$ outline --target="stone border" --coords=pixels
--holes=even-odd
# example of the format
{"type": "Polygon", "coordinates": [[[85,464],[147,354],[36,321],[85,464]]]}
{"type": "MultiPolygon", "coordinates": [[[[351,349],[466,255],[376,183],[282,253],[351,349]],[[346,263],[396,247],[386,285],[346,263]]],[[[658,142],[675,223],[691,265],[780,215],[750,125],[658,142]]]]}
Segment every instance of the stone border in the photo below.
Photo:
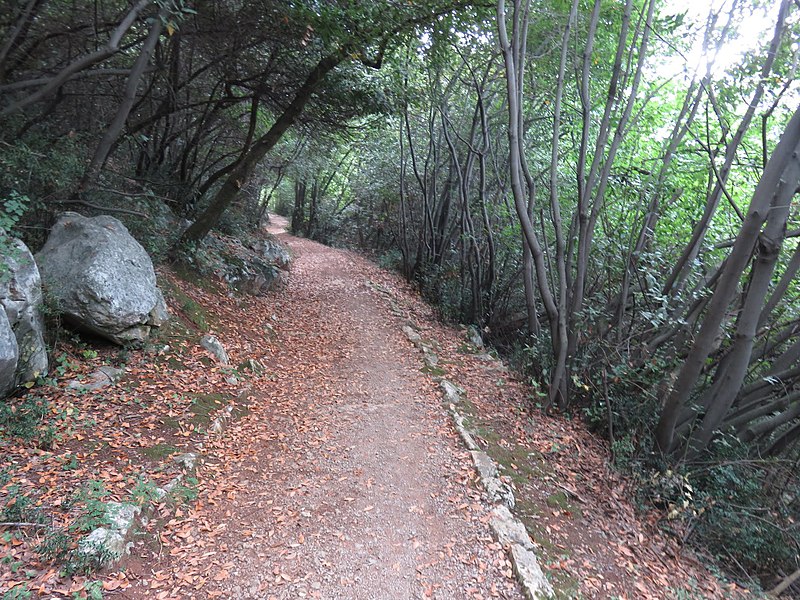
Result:
{"type": "MultiPolygon", "coordinates": [[[[496,465],[486,452],[479,447],[474,438],[474,431],[470,430],[465,417],[458,412],[457,408],[466,396],[466,390],[442,377],[437,377],[438,382],[458,432],[470,453],[475,468],[478,472],[483,486],[493,506],[491,514],[490,525],[496,539],[507,551],[519,583],[527,600],[546,600],[554,597],[554,590],[546,578],[538,562],[535,551],[537,547],[530,537],[524,524],[511,513],[516,503],[512,488],[501,479],[496,465]]],[[[425,364],[429,365],[428,357],[432,352],[432,344],[424,340],[417,330],[410,325],[403,325],[402,331],[412,344],[422,352],[425,364]]]]}
{"type": "MultiPolygon", "coordinates": [[[[141,507],[131,503],[106,502],[106,520],[109,526],[96,528],[77,542],[80,553],[96,556],[102,560],[104,568],[110,566],[129,553],[133,543],[132,538],[139,524],[146,524],[154,512],[156,504],[172,493],[185,479],[195,474],[202,460],[197,452],[186,452],[170,458],[181,467],[182,472],[173,477],[167,484],[155,489],[155,499],[141,507]]],[[[218,415],[211,423],[208,429],[208,434],[221,434],[232,417],[233,411],[253,390],[252,385],[246,385],[238,393],[235,400],[220,410],[218,415]]],[[[198,451],[202,451],[203,445],[201,441],[197,445],[198,451]]]]}
{"type": "Polygon", "coordinates": [[[389,303],[392,314],[398,317],[405,317],[406,315],[393,296],[392,292],[384,286],[376,282],[367,279],[366,285],[383,296],[389,303]]]}
{"type": "MultiPolygon", "coordinates": [[[[548,599],[554,597],[554,590],[546,578],[539,564],[535,553],[536,547],[530,537],[524,524],[511,513],[515,505],[514,490],[500,478],[497,467],[492,459],[478,447],[466,423],[466,419],[458,411],[455,403],[449,402],[449,409],[456,427],[471,455],[476,469],[480,476],[482,484],[494,506],[490,523],[496,538],[508,552],[516,574],[525,596],[529,600],[548,599]]],[[[443,379],[440,383],[447,399],[451,398],[455,388],[459,400],[464,397],[464,391],[443,379]]]]}

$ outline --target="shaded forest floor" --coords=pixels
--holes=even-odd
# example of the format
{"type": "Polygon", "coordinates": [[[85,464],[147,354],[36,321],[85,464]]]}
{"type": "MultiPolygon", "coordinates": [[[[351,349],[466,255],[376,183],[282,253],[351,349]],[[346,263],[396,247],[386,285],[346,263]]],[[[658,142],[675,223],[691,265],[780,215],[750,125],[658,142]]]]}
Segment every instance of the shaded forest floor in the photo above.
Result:
{"type": "MultiPolygon", "coordinates": [[[[719,583],[694,555],[660,532],[660,514],[636,514],[631,486],[607,466],[608,448],[576,422],[545,416],[534,408],[530,390],[497,362],[478,353],[461,330],[443,326],[406,283],[355,254],[280,234],[296,256],[287,287],[262,298],[232,296],[213,286],[199,286],[171,272],[161,273],[175,320],[146,352],[122,353],[115,348],[61,344],[54,387],[30,391],[45,398],[37,439],[3,438],[0,506],[26,504],[16,512],[31,524],[0,527],[0,594],[16,589],[54,598],[90,597],[102,590],[106,598],[252,598],[393,599],[522,598],[503,548],[493,540],[488,524],[489,510],[470,459],[451,422],[435,379],[441,374],[465,388],[468,398],[461,407],[518,498],[516,511],[539,547],[540,563],[562,598],[716,598],[739,595],[740,588],[719,583]],[[112,569],[68,576],[41,551],[50,530],[77,533],[76,520],[91,517],[92,500],[149,502],[155,509],[134,537],[130,555],[112,569]],[[105,363],[125,363],[126,375],[114,386],[95,393],[67,392],[65,381],[105,363]],[[152,492],[181,471],[174,458],[190,451],[199,455],[197,471],[166,499],[152,492]],[[430,369],[400,329],[409,324],[435,346],[439,366],[430,369]],[[214,333],[229,351],[230,367],[216,363],[196,343],[204,332],[214,333]]],[[[30,398],[16,398],[14,405],[29,411],[30,398]]]]}

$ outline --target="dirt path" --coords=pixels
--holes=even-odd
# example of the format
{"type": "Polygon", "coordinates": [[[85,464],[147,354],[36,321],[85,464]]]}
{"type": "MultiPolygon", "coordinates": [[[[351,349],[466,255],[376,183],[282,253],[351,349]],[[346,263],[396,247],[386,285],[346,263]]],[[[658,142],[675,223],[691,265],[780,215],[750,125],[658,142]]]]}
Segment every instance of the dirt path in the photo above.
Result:
{"type": "MultiPolygon", "coordinates": [[[[200,477],[212,479],[190,512],[176,514],[171,526],[180,529],[183,543],[156,548],[138,544],[127,568],[139,580],[122,595],[131,598],[322,598],[327,599],[522,598],[502,548],[492,540],[486,511],[468,456],[453,429],[434,383],[421,370],[420,356],[401,333],[401,322],[369,284],[370,264],[352,254],[281,234],[296,255],[287,290],[270,301],[275,340],[264,339],[271,349],[268,368],[273,375],[271,384],[255,391],[249,415],[232,423],[223,436],[209,442],[200,477]]],[[[241,315],[257,331],[266,332],[262,315],[241,315]]],[[[271,226],[276,234],[286,223],[277,217],[271,226]]]]}

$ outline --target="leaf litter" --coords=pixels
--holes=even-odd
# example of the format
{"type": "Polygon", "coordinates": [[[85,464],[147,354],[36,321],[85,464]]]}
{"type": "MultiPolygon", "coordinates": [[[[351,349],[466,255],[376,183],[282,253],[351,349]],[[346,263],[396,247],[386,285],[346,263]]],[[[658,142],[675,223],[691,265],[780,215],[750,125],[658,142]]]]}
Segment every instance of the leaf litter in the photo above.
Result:
{"type": "Polygon", "coordinates": [[[193,305],[205,308],[204,325],[224,343],[234,366],[253,358],[265,366],[265,373],[241,372],[214,362],[196,342],[203,331],[188,318],[162,336],[149,352],[126,355],[126,375],[120,383],[96,393],[74,394],[64,389],[67,381],[120,358],[117,348],[99,347],[95,356],[66,341],[57,347],[65,366],[46,398],[57,429],[49,448],[4,436],[0,448],[10,476],[0,487],[0,506],[24,496],[52,525],[67,531],[79,516],[71,499],[86,481],[102,481],[109,500],[126,501],[141,480],[164,486],[179,470],[166,456],[192,450],[201,456],[196,485],[183,501],[155,501],[155,510],[134,538],[131,552],[118,566],[88,575],[65,575],[36,552],[42,541],[41,527],[0,529],[0,590],[23,586],[43,597],[85,597],[98,580],[107,598],[180,598],[521,598],[505,549],[491,538],[488,508],[467,454],[452,426],[433,377],[423,372],[420,357],[400,331],[409,321],[438,343],[436,352],[447,374],[467,390],[471,416],[484,430],[483,443],[505,469],[519,502],[518,510],[542,551],[541,561],[549,577],[587,598],[664,598],[670,590],[691,590],[704,597],[723,597],[727,592],[694,556],[658,531],[658,515],[638,515],[632,506],[629,484],[607,467],[607,448],[577,423],[541,414],[530,405],[528,389],[496,364],[462,352],[463,332],[443,326],[405,282],[354,254],[283,235],[297,255],[287,290],[259,298],[232,296],[218,287],[198,287],[165,270],[160,277],[179,293],[170,295],[172,312],[184,315],[193,305]],[[235,398],[247,405],[220,435],[208,431],[209,420],[235,398]],[[197,415],[198,398],[214,398],[207,415],[197,415]],[[385,295],[374,291],[376,283],[393,298],[390,312],[385,295]],[[563,502],[547,501],[560,492],[563,502]]]}

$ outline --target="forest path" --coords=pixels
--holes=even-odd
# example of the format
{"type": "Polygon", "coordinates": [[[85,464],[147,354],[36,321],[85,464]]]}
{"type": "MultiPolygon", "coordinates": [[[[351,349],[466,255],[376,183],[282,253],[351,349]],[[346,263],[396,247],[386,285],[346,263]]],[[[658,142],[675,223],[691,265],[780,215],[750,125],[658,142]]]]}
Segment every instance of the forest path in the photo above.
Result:
{"type": "MultiPolygon", "coordinates": [[[[217,494],[202,494],[187,518],[183,546],[160,552],[160,558],[142,558],[137,570],[142,578],[122,595],[131,598],[401,599],[522,598],[503,549],[493,540],[473,469],[431,377],[421,372],[420,354],[401,333],[402,323],[370,283],[380,270],[359,256],[281,233],[280,237],[296,256],[286,291],[269,300],[275,336],[269,370],[274,376],[271,384],[255,391],[249,414],[232,422],[207,455],[205,469],[212,469],[217,494]],[[168,591],[156,584],[168,578],[175,583],[168,591]]],[[[287,224],[279,217],[272,220],[271,233],[279,233],[287,224]]],[[[254,319],[248,326],[264,332],[266,323],[254,319]]]]}

